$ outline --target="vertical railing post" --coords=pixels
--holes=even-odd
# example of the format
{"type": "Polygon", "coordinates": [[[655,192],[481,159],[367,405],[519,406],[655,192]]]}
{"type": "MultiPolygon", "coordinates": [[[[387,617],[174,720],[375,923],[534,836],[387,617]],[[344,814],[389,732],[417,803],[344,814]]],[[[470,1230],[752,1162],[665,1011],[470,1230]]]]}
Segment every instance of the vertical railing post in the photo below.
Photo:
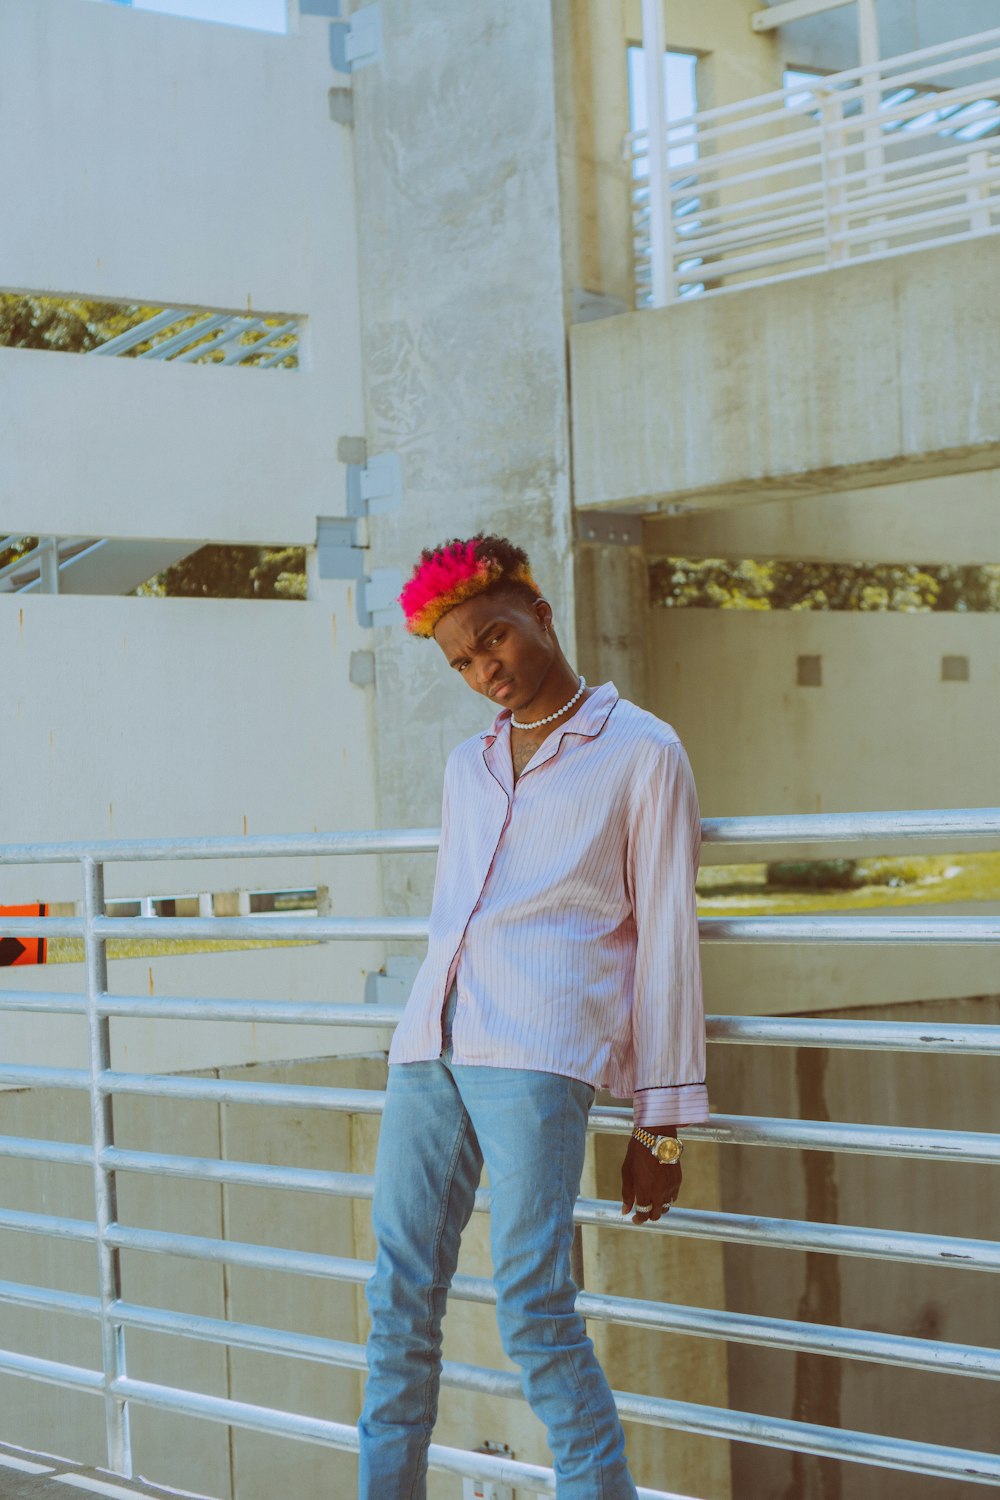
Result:
{"type": "Polygon", "coordinates": [[[39,592],[46,594],[58,594],[60,585],[58,537],[39,538],[39,592]]]}
{"type": "Polygon", "coordinates": [[[131,1478],[132,1464],[128,1402],[113,1393],[112,1384],[126,1375],[124,1328],[114,1321],[111,1309],[121,1296],[120,1253],[108,1240],[108,1227],[117,1221],[117,1194],[115,1174],[104,1166],[104,1152],[114,1144],[112,1097],[101,1088],[101,1076],[111,1068],[109,1017],[99,1014],[98,1001],[107,991],[107,964],[106,941],[95,931],[94,922],[105,910],[103,864],[87,856],[82,860],[90,1074],[91,1133],[101,1317],[102,1356],[105,1387],[105,1411],[109,1467],[115,1472],[131,1478]]]}
{"type": "Polygon", "coordinates": [[[673,208],[670,193],[665,76],[665,38],[663,20],[663,0],[642,0],[642,32],[644,70],[646,85],[649,152],[650,243],[652,307],[664,306],[674,299],[674,259],[673,208]]]}
{"type": "Polygon", "coordinates": [[[826,263],[832,266],[848,256],[848,243],[842,238],[846,225],[846,204],[843,177],[847,166],[842,152],[844,138],[842,101],[834,91],[817,88],[816,92],[821,112],[821,165],[826,244],[826,263]]]}
{"type": "MultiPolygon", "coordinates": [[[[882,192],[885,186],[883,134],[881,125],[877,117],[882,95],[881,52],[877,16],[877,0],[858,0],[859,53],[862,69],[873,69],[862,73],[862,107],[866,120],[863,131],[865,172],[864,181],[864,193],[874,196],[882,192]]],[[[868,245],[869,252],[884,253],[888,248],[888,241],[882,240],[868,245]]],[[[875,216],[873,223],[884,223],[884,216],[875,216]]]]}
{"type": "MultiPolygon", "coordinates": [[[[980,233],[989,231],[992,226],[990,201],[991,191],[991,184],[985,180],[979,183],[973,183],[968,190],[968,199],[970,212],[969,223],[971,232],[980,233]]],[[[970,152],[968,159],[968,169],[971,176],[988,173],[989,167],[989,152],[984,150],[970,152]]]]}

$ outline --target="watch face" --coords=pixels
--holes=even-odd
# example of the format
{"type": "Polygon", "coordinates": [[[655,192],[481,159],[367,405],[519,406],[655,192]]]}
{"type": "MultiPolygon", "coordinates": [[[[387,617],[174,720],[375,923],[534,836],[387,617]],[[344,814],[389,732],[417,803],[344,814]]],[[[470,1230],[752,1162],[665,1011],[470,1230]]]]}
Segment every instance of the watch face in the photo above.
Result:
{"type": "Polygon", "coordinates": [[[680,1159],[681,1152],[680,1143],[669,1136],[658,1141],[655,1154],[661,1163],[672,1163],[680,1159]]]}

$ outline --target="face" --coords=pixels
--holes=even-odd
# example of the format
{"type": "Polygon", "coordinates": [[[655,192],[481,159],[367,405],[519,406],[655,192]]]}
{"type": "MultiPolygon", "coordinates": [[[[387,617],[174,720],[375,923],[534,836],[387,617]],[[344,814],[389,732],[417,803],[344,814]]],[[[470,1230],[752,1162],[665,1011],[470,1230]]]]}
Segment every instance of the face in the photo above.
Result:
{"type": "Polygon", "coordinates": [[[449,610],[438,623],[433,635],[452,669],[459,673],[472,689],[501,706],[517,710],[532,702],[556,659],[557,645],[550,629],[552,614],[548,601],[538,600],[532,604],[506,595],[479,595],[449,610]]]}

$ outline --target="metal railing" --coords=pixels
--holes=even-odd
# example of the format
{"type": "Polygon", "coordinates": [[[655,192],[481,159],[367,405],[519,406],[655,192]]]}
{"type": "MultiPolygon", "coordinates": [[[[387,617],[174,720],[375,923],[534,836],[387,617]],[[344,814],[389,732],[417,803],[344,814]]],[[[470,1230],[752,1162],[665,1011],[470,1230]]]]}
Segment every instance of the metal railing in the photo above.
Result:
{"type": "MultiPolygon", "coordinates": [[[[126,1333],[139,1329],[362,1371],[365,1352],[360,1345],[282,1329],[135,1304],[123,1296],[121,1254],[129,1250],[361,1285],[373,1269],[365,1260],[138,1227],[120,1221],[117,1188],[121,1172],[367,1200],[373,1179],[363,1174],[123,1149],[115,1141],[113,1099],[118,1094],[378,1115],[385,1095],[373,1090],[125,1072],[111,1067],[111,1024],[118,1018],[194,1019],[313,1025],[392,1027],[402,1011],[392,1006],[109,994],[106,945],[110,938],[384,940],[423,939],[428,926],[422,919],[306,917],[111,918],[105,913],[104,866],[111,862],[431,852],[438,846],[436,829],[233,839],[188,839],[0,846],[0,865],[80,864],[83,880],[82,917],[0,917],[0,935],[82,936],[86,955],[86,994],[0,989],[0,1011],[86,1016],[90,1066],[0,1065],[0,1086],[78,1091],[90,1095],[90,1143],[0,1136],[0,1156],[89,1169],[95,1205],[92,1221],[0,1207],[0,1228],[94,1245],[100,1274],[95,1295],[0,1281],[0,1303],[96,1320],[101,1330],[101,1369],[0,1350],[0,1371],[103,1397],[109,1467],[125,1476],[132,1472],[129,1408],[132,1403],[349,1451],[358,1445],[355,1425],[134,1379],[127,1370],[126,1333]]],[[[577,1303],[585,1317],[637,1327],[980,1378],[1000,1379],[1000,1349],[583,1291],[577,1303]]],[[[651,1425],[985,1485],[1000,1485],[1000,1455],[627,1392],[615,1392],[621,1416],[651,1425]]],[[[1000,1271],[1000,1241],[676,1207],[643,1232],[982,1271],[1000,1271]]],[[[1000,1137],[983,1133],[714,1114],[708,1123],[682,1129],[692,1140],[1000,1164],[1000,1137]]],[[[727,845],[1000,838],[1000,808],[704,819],[703,840],[727,845]]],[[[1000,1026],[712,1015],[707,1028],[711,1043],[1000,1055],[1000,1026]]],[[[1000,944],[1000,916],[843,914],[699,919],[701,937],[711,942],[1000,944]]],[[[433,1444],[429,1463],[437,1469],[553,1494],[556,1485],[550,1468],[433,1444]]],[[[443,1385],[521,1400],[520,1382],[507,1372],[446,1361],[443,1385]]],[[[616,1202],[579,1199],[575,1221],[607,1231],[635,1232],[616,1202]]],[[[591,1111],[590,1130],[621,1135],[630,1132],[630,1110],[600,1105],[591,1111]]],[[[452,1295],[480,1304],[495,1300],[490,1280],[459,1274],[452,1295]]],[[[665,1491],[641,1489],[644,1500],[671,1500],[665,1491]]],[[[479,1191],[475,1210],[489,1212],[489,1192],[479,1191]]]]}
{"type": "MultiPolygon", "coordinates": [[[[1000,142],[983,138],[1000,129],[1000,28],[831,75],[807,88],[800,82],[768,94],[675,119],[662,131],[639,130],[626,137],[626,153],[632,163],[633,231],[637,305],[663,306],[677,299],[788,279],[819,270],[978,237],[1000,229],[1000,142]]],[[[664,117],[662,72],[647,63],[650,120],[664,117]]],[[[655,57],[656,36],[643,42],[655,57]]]]}

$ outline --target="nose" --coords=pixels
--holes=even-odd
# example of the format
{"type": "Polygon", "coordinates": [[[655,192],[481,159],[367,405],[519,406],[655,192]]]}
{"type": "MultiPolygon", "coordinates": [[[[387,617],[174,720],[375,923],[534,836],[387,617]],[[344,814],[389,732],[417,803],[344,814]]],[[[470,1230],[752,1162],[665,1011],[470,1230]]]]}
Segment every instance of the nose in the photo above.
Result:
{"type": "Polygon", "coordinates": [[[488,691],[494,682],[501,674],[501,664],[494,658],[487,658],[480,669],[480,680],[484,691],[488,691]]]}

